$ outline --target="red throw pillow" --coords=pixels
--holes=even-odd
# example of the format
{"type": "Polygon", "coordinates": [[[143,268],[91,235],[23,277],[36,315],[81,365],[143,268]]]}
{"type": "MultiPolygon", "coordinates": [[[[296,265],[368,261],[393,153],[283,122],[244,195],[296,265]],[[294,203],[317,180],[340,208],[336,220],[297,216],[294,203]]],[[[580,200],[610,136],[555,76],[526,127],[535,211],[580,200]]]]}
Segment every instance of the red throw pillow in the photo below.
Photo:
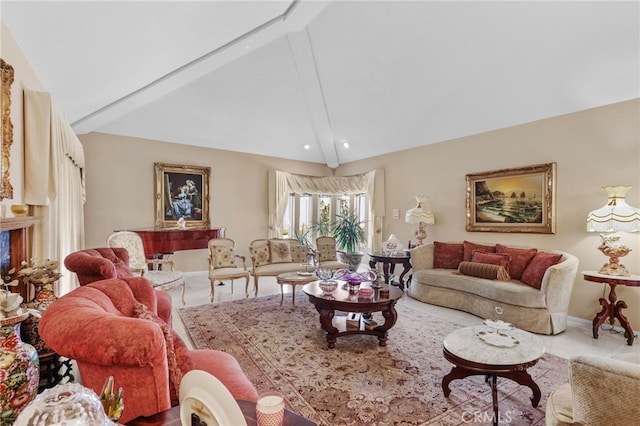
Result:
{"type": "Polygon", "coordinates": [[[464,254],[463,261],[472,261],[472,256],[474,251],[478,251],[486,253],[495,253],[496,251],[495,246],[484,245],[465,241],[463,242],[464,248],[464,254]]]}
{"type": "Polygon", "coordinates": [[[509,270],[510,260],[510,255],[503,253],[485,253],[478,250],[474,250],[471,262],[490,264],[498,265],[503,267],[507,271],[509,270]]]}
{"type": "Polygon", "coordinates": [[[512,279],[520,280],[524,271],[537,252],[536,248],[528,249],[522,249],[506,247],[500,244],[496,244],[496,253],[504,253],[510,255],[511,259],[509,267],[509,274],[512,279]]]}
{"type": "Polygon", "coordinates": [[[541,288],[541,284],[544,274],[549,267],[559,263],[563,255],[559,254],[553,254],[542,252],[538,252],[530,262],[522,274],[521,281],[526,284],[534,288],[539,289],[541,288]]]}
{"type": "Polygon", "coordinates": [[[442,268],[445,269],[457,269],[459,265],[463,260],[464,247],[462,243],[445,243],[436,241],[434,244],[434,260],[433,265],[434,269],[442,268]]]}

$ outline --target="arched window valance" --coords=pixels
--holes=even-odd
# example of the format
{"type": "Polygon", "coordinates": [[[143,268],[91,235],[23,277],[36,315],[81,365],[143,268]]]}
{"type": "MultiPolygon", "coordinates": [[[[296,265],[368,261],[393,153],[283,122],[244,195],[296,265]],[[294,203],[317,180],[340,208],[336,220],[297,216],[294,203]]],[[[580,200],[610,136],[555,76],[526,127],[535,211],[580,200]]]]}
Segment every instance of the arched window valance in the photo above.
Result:
{"type": "Polygon", "coordinates": [[[273,238],[280,235],[280,229],[287,203],[288,195],[292,192],[299,194],[309,193],[314,194],[349,194],[366,193],[369,200],[369,213],[370,221],[368,225],[367,240],[370,248],[380,247],[381,241],[381,230],[384,213],[385,198],[384,189],[384,170],[378,169],[367,173],[351,176],[329,177],[319,177],[291,174],[283,171],[273,170],[269,172],[269,237],[273,238]]]}

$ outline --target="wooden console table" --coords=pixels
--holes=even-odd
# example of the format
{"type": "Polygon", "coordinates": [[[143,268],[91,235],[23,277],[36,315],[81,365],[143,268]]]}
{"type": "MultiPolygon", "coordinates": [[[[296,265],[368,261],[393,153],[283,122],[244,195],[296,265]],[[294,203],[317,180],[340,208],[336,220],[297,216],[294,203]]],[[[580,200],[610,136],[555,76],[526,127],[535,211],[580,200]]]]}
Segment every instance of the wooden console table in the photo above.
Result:
{"type": "Polygon", "coordinates": [[[189,227],[185,228],[160,228],[130,229],[130,231],[137,233],[142,239],[144,247],[145,255],[148,259],[160,257],[166,254],[172,254],[176,251],[195,249],[203,249],[208,248],[208,240],[215,238],[221,238],[225,237],[226,228],[204,228],[189,227]]]}
{"type": "Polygon", "coordinates": [[[617,285],[621,285],[633,287],[640,287],[640,275],[620,276],[600,274],[598,271],[583,271],[584,280],[600,283],[605,283],[609,285],[610,289],[608,300],[601,298],[598,300],[603,309],[597,314],[593,320],[593,338],[597,339],[599,328],[607,319],[612,326],[617,318],[625,331],[624,335],[627,339],[627,345],[632,346],[635,337],[631,326],[628,320],[622,313],[622,309],[627,308],[627,304],[623,300],[618,300],[615,289],[617,285]]]}

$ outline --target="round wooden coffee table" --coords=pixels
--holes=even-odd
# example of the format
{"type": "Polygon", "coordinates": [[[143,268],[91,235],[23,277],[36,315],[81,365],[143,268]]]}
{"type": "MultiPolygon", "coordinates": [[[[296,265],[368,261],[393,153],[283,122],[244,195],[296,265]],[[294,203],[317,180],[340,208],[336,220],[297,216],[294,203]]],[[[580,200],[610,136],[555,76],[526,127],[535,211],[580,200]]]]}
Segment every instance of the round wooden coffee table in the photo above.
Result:
{"type": "MultiPolygon", "coordinates": [[[[344,288],[345,282],[337,279],[339,284],[336,290],[329,294],[325,294],[319,287],[317,281],[307,284],[302,289],[306,293],[320,315],[321,328],[326,332],[326,338],[329,348],[335,348],[336,339],[341,336],[357,334],[367,334],[377,336],[380,346],[386,346],[387,334],[397,320],[397,313],[395,309],[395,304],[403,295],[402,290],[385,284],[384,288],[389,290],[389,295],[381,298],[379,290],[375,290],[372,298],[359,299],[357,295],[351,294],[344,288]],[[375,312],[382,312],[385,322],[371,330],[367,329],[362,323],[359,329],[347,330],[345,317],[335,318],[335,310],[350,313],[362,313],[369,314],[375,312]]],[[[361,287],[370,287],[368,283],[362,283],[361,287]]]]}
{"type": "Polygon", "coordinates": [[[449,383],[453,380],[460,379],[473,375],[485,375],[487,380],[491,384],[493,405],[493,424],[497,426],[499,417],[497,393],[497,377],[504,377],[512,380],[531,389],[533,393],[532,406],[537,407],[541,397],[541,390],[526,370],[537,363],[540,358],[545,354],[545,349],[540,339],[528,332],[518,329],[500,331],[504,336],[493,336],[489,334],[497,332],[484,325],[461,328],[447,335],[443,344],[443,354],[445,359],[454,364],[450,372],[442,378],[442,387],[444,396],[448,397],[450,393],[449,383]]]}
{"type": "Polygon", "coordinates": [[[295,308],[295,303],[296,285],[301,285],[309,283],[318,279],[314,273],[309,273],[304,271],[302,272],[291,272],[279,274],[276,278],[277,282],[280,286],[281,294],[281,298],[280,303],[282,306],[284,299],[284,295],[283,286],[287,284],[292,286],[292,308],[295,308]]]}

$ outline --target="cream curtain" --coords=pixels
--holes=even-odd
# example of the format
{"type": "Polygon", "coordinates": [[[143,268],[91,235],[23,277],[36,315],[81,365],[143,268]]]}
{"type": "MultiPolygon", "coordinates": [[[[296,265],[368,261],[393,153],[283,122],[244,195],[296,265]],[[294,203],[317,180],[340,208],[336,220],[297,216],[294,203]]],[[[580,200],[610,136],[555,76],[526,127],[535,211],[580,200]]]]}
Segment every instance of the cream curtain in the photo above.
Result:
{"type": "Polygon", "coordinates": [[[77,280],[74,274],[64,268],[63,261],[67,254],[84,248],[84,218],[83,207],[86,197],[84,179],[84,152],[81,143],[62,114],[53,104],[49,93],[24,90],[25,154],[25,203],[35,206],[35,215],[42,217],[42,222],[34,228],[33,256],[59,260],[61,271],[63,275],[56,289],[58,296],[65,294],[77,286],[77,280]]]}
{"type": "Polygon", "coordinates": [[[384,213],[385,196],[384,189],[384,170],[379,169],[364,174],[341,177],[317,177],[291,174],[283,171],[273,170],[269,172],[269,237],[273,238],[280,235],[281,226],[288,199],[288,194],[292,192],[299,194],[307,193],[316,194],[349,194],[366,193],[369,200],[369,214],[370,220],[368,224],[367,239],[370,249],[377,249],[381,246],[382,224],[384,213]]]}

